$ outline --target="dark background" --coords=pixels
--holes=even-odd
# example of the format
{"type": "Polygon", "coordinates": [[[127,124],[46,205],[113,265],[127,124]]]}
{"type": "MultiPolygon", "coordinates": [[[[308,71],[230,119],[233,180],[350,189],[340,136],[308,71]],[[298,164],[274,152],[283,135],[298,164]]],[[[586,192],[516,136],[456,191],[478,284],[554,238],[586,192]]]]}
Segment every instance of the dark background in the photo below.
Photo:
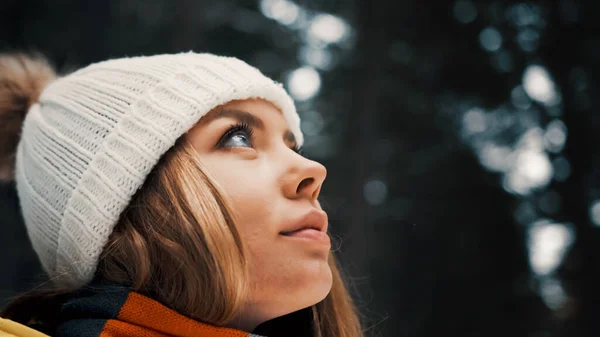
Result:
{"type": "MultiPolygon", "coordinates": [[[[42,51],[63,72],[108,58],[195,50],[237,56],[284,84],[295,95],[307,138],[305,154],[327,165],[329,174],[322,194],[341,257],[354,285],[353,290],[370,336],[596,336],[600,309],[600,202],[600,119],[598,98],[600,67],[600,14],[593,1],[469,1],[249,0],[237,1],[149,0],[95,1],[39,0],[0,0],[0,49],[42,51]]],[[[20,218],[14,185],[0,185],[0,307],[17,291],[29,289],[43,280],[20,218]]]]}

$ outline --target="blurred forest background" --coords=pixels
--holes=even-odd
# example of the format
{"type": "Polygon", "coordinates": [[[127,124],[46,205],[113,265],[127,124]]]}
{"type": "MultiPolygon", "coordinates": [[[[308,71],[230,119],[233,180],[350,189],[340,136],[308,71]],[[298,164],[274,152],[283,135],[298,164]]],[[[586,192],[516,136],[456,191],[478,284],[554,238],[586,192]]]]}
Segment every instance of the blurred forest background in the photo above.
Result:
{"type": "MultiPolygon", "coordinates": [[[[600,144],[599,82],[600,70],[600,11],[595,10],[597,1],[474,1],[244,0],[240,1],[148,0],[77,1],[61,0],[1,0],[0,5],[0,49],[39,51],[48,56],[60,70],[68,71],[108,58],[195,50],[240,57],[284,84],[297,101],[307,139],[305,154],[327,165],[329,173],[322,195],[339,246],[339,254],[355,285],[354,289],[369,336],[597,336],[600,295],[600,150],[592,144],[600,144]]],[[[16,292],[29,289],[41,281],[40,267],[30,247],[20,218],[14,185],[0,185],[0,307],[16,292]]]]}

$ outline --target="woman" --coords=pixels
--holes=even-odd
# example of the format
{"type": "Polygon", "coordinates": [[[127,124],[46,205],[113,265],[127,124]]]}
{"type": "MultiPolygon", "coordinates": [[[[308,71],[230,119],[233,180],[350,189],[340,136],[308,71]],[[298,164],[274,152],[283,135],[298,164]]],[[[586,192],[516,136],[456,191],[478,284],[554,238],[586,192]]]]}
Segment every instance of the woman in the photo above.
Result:
{"type": "Polygon", "coordinates": [[[300,155],[303,139],[293,102],[282,87],[237,58],[192,53],[116,59],[94,64],[59,79],[43,59],[9,54],[0,58],[0,114],[3,124],[0,173],[7,179],[14,178],[29,239],[52,283],[52,288],[23,294],[4,309],[0,329],[27,329],[23,324],[54,336],[298,336],[346,337],[362,335],[356,311],[330,249],[326,217],[317,200],[326,172],[323,166],[300,155]]]}

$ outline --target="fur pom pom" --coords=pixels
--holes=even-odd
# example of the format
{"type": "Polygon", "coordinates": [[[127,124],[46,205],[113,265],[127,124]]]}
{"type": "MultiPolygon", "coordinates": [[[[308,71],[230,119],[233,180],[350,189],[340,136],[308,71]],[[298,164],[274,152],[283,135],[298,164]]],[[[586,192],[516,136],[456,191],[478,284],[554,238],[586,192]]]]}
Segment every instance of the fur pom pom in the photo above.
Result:
{"type": "Polygon", "coordinates": [[[40,56],[30,56],[19,53],[0,54],[0,181],[10,181],[14,179],[14,169],[16,148],[20,138],[22,123],[29,109],[38,99],[45,86],[56,77],[56,73],[46,60],[40,56]]]}

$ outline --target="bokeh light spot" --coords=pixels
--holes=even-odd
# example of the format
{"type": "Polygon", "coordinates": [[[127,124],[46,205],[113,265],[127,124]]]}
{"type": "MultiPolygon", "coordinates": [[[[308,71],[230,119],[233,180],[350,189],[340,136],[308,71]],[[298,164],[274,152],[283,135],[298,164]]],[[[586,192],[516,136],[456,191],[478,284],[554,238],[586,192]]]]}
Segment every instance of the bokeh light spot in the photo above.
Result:
{"type": "Polygon", "coordinates": [[[299,9],[297,5],[290,1],[286,0],[262,0],[260,3],[260,9],[263,15],[269,18],[276,20],[282,24],[286,25],[290,25],[295,22],[299,15],[299,9]]]}
{"type": "Polygon", "coordinates": [[[531,100],[521,85],[514,87],[511,93],[511,101],[514,106],[521,109],[527,109],[531,107],[531,100]]]}
{"type": "Polygon", "coordinates": [[[485,115],[482,109],[476,108],[472,108],[465,113],[463,117],[463,125],[466,132],[470,134],[484,132],[486,129],[486,124],[485,115]]]}
{"type": "Polygon", "coordinates": [[[301,101],[309,99],[315,96],[321,88],[321,79],[319,73],[314,68],[306,66],[308,67],[302,67],[293,71],[288,78],[288,87],[290,92],[294,98],[301,101]]]}
{"type": "Polygon", "coordinates": [[[454,15],[457,20],[458,21],[464,24],[467,24],[472,22],[476,19],[477,15],[477,10],[472,2],[468,0],[459,0],[455,2],[453,9],[454,15]]]}
{"type": "Polygon", "coordinates": [[[522,195],[527,195],[534,189],[546,186],[551,180],[553,172],[553,168],[550,161],[545,153],[529,150],[525,150],[518,153],[514,168],[505,176],[507,187],[511,190],[522,195]]]}
{"type": "Polygon", "coordinates": [[[326,43],[336,43],[342,41],[347,36],[349,28],[346,22],[341,18],[328,14],[318,14],[313,18],[312,23],[309,29],[309,34],[314,37],[326,43]]]}
{"type": "Polygon", "coordinates": [[[304,46],[299,49],[299,58],[302,63],[324,70],[330,69],[332,64],[332,54],[328,49],[324,48],[316,48],[312,46],[304,46]]]}
{"type": "Polygon", "coordinates": [[[590,211],[590,218],[592,222],[595,226],[600,226],[600,200],[596,200],[591,204],[590,211]]]}
{"type": "Polygon", "coordinates": [[[526,92],[532,99],[549,106],[555,105],[560,102],[560,98],[554,83],[550,77],[550,75],[546,69],[539,65],[530,65],[526,67],[523,76],[523,85],[526,92]]]}
{"type": "Polygon", "coordinates": [[[365,199],[370,205],[381,205],[385,200],[387,196],[387,186],[382,180],[374,179],[376,180],[371,180],[367,182],[364,186],[364,191],[363,191],[365,199]]]}
{"type": "Polygon", "coordinates": [[[531,225],[528,231],[528,244],[530,264],[533,272],[539,275],[547,275],[553,272],[560,264],[567,250],[574,241],[574,232],[572,228],[560,223],[554,223],[547,220],[538,220],[531,225]]]}
{"type": "Polygon", "coordinates": [[[556,153],[560,152],[564,147],[566,142],[567,136],[567,128],[565,124],[559,119],[555,119],[548,124],[545,131],[544,136],[544,143],[547,150],[551,152],[556,153]]]}
{"type": "Polygon", "coordinates": [[[303,132],[308,136],[315,136],[321,133],[323,129],[325,124],[323,118],[319,112],[312,110],[310,110],[305,112],[302,116],[301,125],[303,132]]]}
{"type": "Polygon", "coordinates": [[[486,50],[490,52],[495,52],[501,48],[503,39],[499,31],[492,27],[487,27],[481,31],[479,37],[479,41],[482,47],[486,50]]]}
{"type": "Polygon", "coordinates": [[[512,164],[513,156],[511,156],[511,149],[506,146],[499,146],[492,143],[486,143],[482,148],[479,154],[481,163],[490,171],[502,172],[506,171],[510,168],[512,164]]]}
{"type": "Polygon", "coordinates": [[[553,278],[549,278],[543,280],[540,285],[540,294],[543,301],[545,305],[549,308],[553,310],[557,310],[561,308],[565,302],[567,298],[567,296],[560,282],[553,278]]]}
{"type": "Polygon", "coordinates": [[[570,176],[571,168],[569,161],[566,158],[562,157],[558,157],[556,158],[555,158],[552,164],[553,165],[554,175],[554,179],[557,181],[564,181],[570,176]]]}
{"type": "Polygon", "coordinates": [[[537,48],[539,39],[539,33],[535,30],[531,28],[525,28],[518,33],[517,38],[517,42],[523,51],[528,52],[532,52],[537,48]]]}

